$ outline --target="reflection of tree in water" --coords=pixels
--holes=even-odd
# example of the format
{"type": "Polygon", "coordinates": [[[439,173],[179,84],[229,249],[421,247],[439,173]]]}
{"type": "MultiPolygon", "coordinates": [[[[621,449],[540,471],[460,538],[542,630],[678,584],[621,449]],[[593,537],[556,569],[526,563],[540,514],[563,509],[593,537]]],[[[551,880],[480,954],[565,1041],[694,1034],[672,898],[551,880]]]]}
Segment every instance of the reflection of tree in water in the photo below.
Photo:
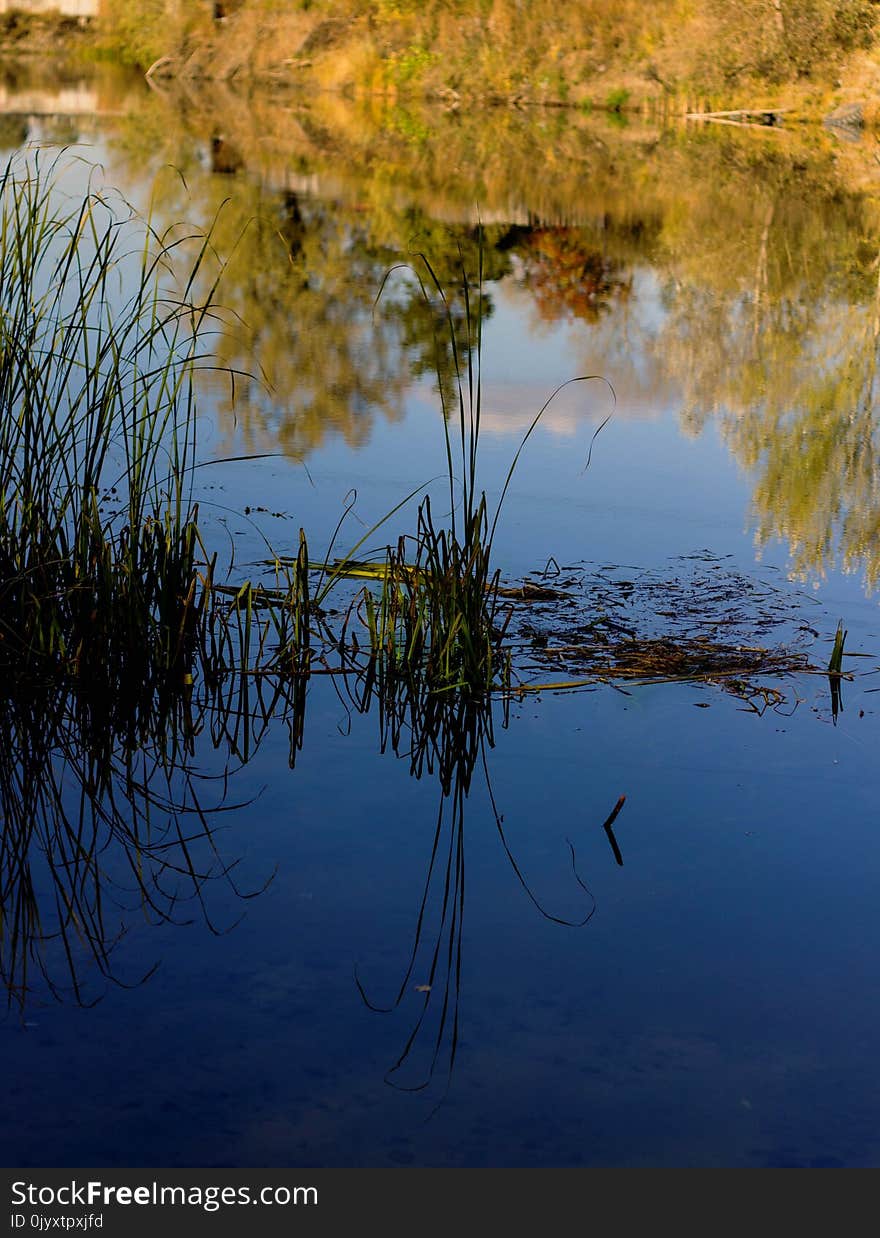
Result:
{"type": "Polygon", "coordinates": [[[874,590],[880,577],[880,428],[878,424],[877,364],[880,339],[876,314],[869,306],[827,309],[816,337],[822,348],[791,361],[791,389],[783,399],[768,381],[768,399],[737,418],[723,417],[724,437],[740,459],[758,473],[753,495],[759,545],[780,537],[789,543],[793,571],[801,578],[823,574],[837,564],[848,571],[863,571],[867,587],[874,590]]]}
{"type": "MultiPolygon", "coordinates": [[[[434,198],[447,216],[464,218],[484,192],[497,216],[511,202],[533,222],[486,229],[486,274],[489,279],[516,272],[545,321],[577,320],[601,328],[581,364],[591,372],[619,371],[618,392],[648,404],[661,392],[681,391],[684,427],[695,430],[716,418],[735,457],[757,476],[754,499],[759,542],[779,536],[789,541],[797,574],[821,573],[837,558],[875,582],[880,576],[880,554],[873,531],[880,518],[872,452],[871,345],[878,226],[869,197],[844,187],[834,155],[820,143],[798,148],[792,134],[749,135],[732,129],[656,135],[649,142],[599,140],[583,120],[559,128],[560,157],[550,175],[530,182],[539,132],[522,119],[476,135],[460,119],[436,118],[436,137],[414,150],[363,116],[336,129],[265,108],[260,121],[276,131],[273,173],[260,182],[252,120],[231,110],[224,116],[223,175],[212,175],[205,147],[217,133],[217,109],[190,110],[192,133],[178,134],[164,156],[181,165],[193,197],[174,202],[170,215],[208,220],[231,191],[235,199],[226,210],[228,249],[246,221],[252,220],[229,272],[226,295],[247,325],[226,333],[223,355],[246,371],[262,365],[273,385],[273,395],[245,381],[238,425],[248,447],[300,454],[338,433],[354,444],[365,441],[374,416],[397,417],[411,377],[437,372],[436,334],[413,289],[398,282],[374,315],[373,300],[389,267],[420,249],[444,278],[458,266],[458,247],[474,254],[474,229],[434,219],[434,198]],[[338,196],[324,203],[301,193],[296,176],[345,164],[338,196]],[[640,264],[651,268],[663,293],[660,306],[638,306],[632,272],[640,264]],[[464,151],[480,137],[480,161],[468,161],[464,151]],[[310,156],[276,154],[294,141],[310,156]],[[455,183],[438,182],[443,168],[456,167],[455,183]]],[[[172,125],[165,112],[158,140],[171,141],[172,125]]]]}
{"type": "MultiPolygon", "coordinates": [[[[800,576],[823,572],[837,559],[854,570],[861,563],[871,586],[880,575],[874,530],[880,519],[873,439],[873,281],[870,224],[861,202],[815,191],[806,204],[795,192],[796,169],[773,165],[756,193],[752,170],[729,174],[728,226],[720,236],[714,220],[715,200],[667,218],[658,235],[653,218],[646,227],[663,288],[664,318],[651,348],[656,383],[673,383],[683,391],[685,425],[698,429],[710,415],[720,418],[726,442],[745,467],[759,474],[754,493],[759,542],[782,536],[791,546],[793,568],[800,576]]],[[[365,440],[377,411],[391,419],[400,415],[404,391],[414,377],[454,373],[447,342],[413,280],[396,276],[386,285],[378,308],[373,303],[388,271],[415,250],[426,254],[447,292],[462,357],[467,353],[461,283],[453,276],[462,259],[470,275],[479,270],[479,236],[475,228],[442,226],[412,211],[389,219],[288,194],[265,194],[229,271],[226,298],[247,326],[225,334],[222,361],[246,371],[258,360],[271,380],[272,395],[251,384],[238,421],[250,450],[278,448],[300,455],[337,433],[354,445],[365,440]]],[[[577,319],[589,324],[626,314],[633,291],[632,264],[639,247],[638,220],[596,227],[494,227],[484,230],[483,273],[490,285],[520,264],[521,279],[544,320],[577,319]]],[[[491,296],[485,297],[481,311],[491,314],[491,296]]]]}
{"type": "Polygon", "coordinates": [[[0,116],[0,151],[9,152],[16,150],[29,140],[29,124],[26,117],[16,114],[5,114],[0,116]]]}
{"type": "MultiPolygon", "coordinates": [[[[289,190],[271,193],[247,182],[219,216],[219,242],[238,240],[222,281],[221,299],[237,320],[218,339],[218,362],[243,374],[260,369],[269,385],[243,380],[225,408],[247,450],[279,449],[294,456],[306,453],[337,434],[354,447],[366,441],[377,413],[396,421],[402,414],[402,396],[415,377],[437,371],[452,373],[450,344],[427,309],[416,281],[398,278],[385,285],[388,272],[418,248],[428,255],[447,294],[456,324],[466,321],[461,283],[451,277],[464,259],[470,277],[476,277],[479,262],[477,229],[431,226],[421,217],[401,216],[389,234],[377,230],[374,217],[342,203],[316,200],[289,190]],[[387,290],[377,307],[376,299],[384,284],[387,290]]],[[[485,252],[486,276],[493,278],[505,262],[488,241],[485,252]]],[[[462,329],[457,344],[466,358],[468,342],[462,329]]],[[[483,316],[491,313],[491,299],[483,297],[483,316]]]]}
{"type": "Polygon", "coordinates": [[[620,262],[609,257],[596,248],[585,229],[566,227],[525,229],[518,251],[523,265],[523,281],[533,296],[538,313],[544,321],[554,322],[571,317],[591,324],[611,308],[612,301],[624,302],[632,293],[632,276],[620,262]]]}
{"type": "Polygon", "coordinates": [[[543,316],[551,320],[570,314],[592,322],[613,303],[626,300],[632,288],[621,262],[601,255],[589,231],[573,228],[442,225],[413,210],[378,218],[338,203],[323,202],[288,192],[261,194],[224,277],[223,300],[235,313],[239,324],[221,337],[220,362],[243,373],[258,365],[268,379],[269,390],[245,380],[236,390],[236,419],[246,448],[253,450],[281,449],[292,455],[304,454],[336,434],[355,447],[366,440],[377,412],[392,420],[401,415],[403,394],[414,379],[439,376],[453,397],[455,365],[448,325],[453,326],[460,365],[478,342],[469,336],[462,270],[467,274],[472,321],[477,310],[484,321],[493,311],[491,285],[510,273],[514,253],[521,259],[526,282],[543,316]],[[423,254],[447,300],[442,304],[431,277],[422,288],[407,266],[423,254]]]}
{"type": "Polygon", "coordinates": [[[457,373],[467,369],[469,358],[478,356],[479,342],[475,333],[492,315],[494,306],[490,286],[510,271],[506,240],[511,230],[505,227],[451,226],[427,220],[417,212],[408,212],[405,221],[410,236],[407,251],[400,255],[383,286],[377,313],[395,324],[400,334],[402,362],[413,378],[430,377],[442,386],[444,408],[458,407],[457,373]]]}
{"type": "Polygon", "coordinates": [[[333,204],[300,198],[295,192],[267,193],[249,185],[245,202],[237,197],[226,207],[241,235],[223,279],[222,299],[239,320],[218,341],[219,362],[243,372],[263,371],[270,388],[254,381],[238,387],[226,411],[231,421],[234,412],[245,447],[252,450],[280,449],[295,456],[319,446],[330,435],[339,435],[353,446],[366,440],[377,412],[393,420],[401,415],[400,401],[405,379],[393,330],[372,316],[373,300],[393,255],[373,243],[362,218],[333,204]]]}
{"type": "Polygon", "coordinates": [[[862,572],[872,589],[880,576],[880,548],[875,535],[880,519],[876,377],[878,332],[876,239],[871,243],[872,223],[863,200],[797,192],[794,170],[777,169],[758,192],[733,194],[731,232],[726,242],[718,242],[698,209],[670,240],[672,249],[665,291],[666,319],[655,350],[683,388],[685,425],[697,433],[711,416],[719,422],[725,442],[744,467],[754,474],[753,508],[759,545],[778,537],[789,544],[793,572],[801,578],[823,574],[836,564],[862,572]]]}

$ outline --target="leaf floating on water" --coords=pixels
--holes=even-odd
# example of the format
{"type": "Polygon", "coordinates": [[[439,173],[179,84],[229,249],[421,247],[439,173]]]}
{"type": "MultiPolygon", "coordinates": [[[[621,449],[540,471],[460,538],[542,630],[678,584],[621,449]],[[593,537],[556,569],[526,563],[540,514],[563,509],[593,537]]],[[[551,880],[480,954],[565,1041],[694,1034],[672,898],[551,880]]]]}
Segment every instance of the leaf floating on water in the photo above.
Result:
{"type": "Polygon", "coordinates": [[[421,984],[415,986],[415,991],[423,993],[427,993],[431,991],[432,986],[428,984],[421,984]]]}

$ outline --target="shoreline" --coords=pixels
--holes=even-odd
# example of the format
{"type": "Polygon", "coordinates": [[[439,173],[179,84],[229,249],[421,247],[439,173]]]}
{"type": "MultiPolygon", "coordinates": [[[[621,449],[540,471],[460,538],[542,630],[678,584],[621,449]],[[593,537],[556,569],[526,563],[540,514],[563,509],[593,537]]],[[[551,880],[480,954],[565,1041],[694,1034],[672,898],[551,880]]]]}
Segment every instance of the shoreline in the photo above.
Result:
{"type": "Polygon", "coordinates": [[[504,86],[487,74],[475,88],[472,69],[437,65],[437,53],[394,50],[383,44],[368,61],[355,55],[356,39],[372,33],[358,21],[327,34],[327,23],[278,18],[278,38],[270,40],[248,9],[217,24],[201,24],[178,35],[168,34],[165,52],[153,57],[161,44],[134,49],[107,21],[14,12],[0,16],[0,68],[51,58],[70,66],[106,62],[139,70],[147,79],[233,84],[246,90],[285,89],[337,94],[343,97],[409,105],[425,103],[451,110],[474,108],[542,109],[641,117],[656,120],[706,117],[714,121],[775,127],[835,124],[851,132],[880,130],[880,43],[849,54],[827,80],[809,77],[772,83],[761,79],[737,81],[726,90],[661,74],[654,64],[602,63],[588,75],[561,67],[554,76],[513,67],[504,86]]]}

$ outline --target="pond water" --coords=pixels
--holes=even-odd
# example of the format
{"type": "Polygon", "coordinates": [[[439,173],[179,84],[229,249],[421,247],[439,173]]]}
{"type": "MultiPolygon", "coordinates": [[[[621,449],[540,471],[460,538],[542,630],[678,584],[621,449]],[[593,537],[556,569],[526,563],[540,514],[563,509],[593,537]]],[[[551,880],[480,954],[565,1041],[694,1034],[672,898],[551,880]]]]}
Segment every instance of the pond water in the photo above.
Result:
{"type": "MultiPolygon", "coordinates": [[[[475,273],[483,224],[481,483],[495,502],[525,430],[557,385],[583,374],[607,379],[567,386],[549,406],[521,456],[497,527],[496,562],[511,581],[555,564],[624,584],[619,619],[661,630],[701,603],[718,631],[808,641],[815,665],[826,666],[839,617],[854,659],[839,711],[821,674],[762,680],[764,697],[703,682],[601,683],[580,691],[547,690],[467,709],[424,762],[418,725],[393,742],[375,709],[362,713],[330,676],[310,681],[300,744],[277,716],[246,739],[198,735],[190,768],[212,835],[195,843],[197,882],[155,870],[155,904],[144,904],[123,849],[101,855],[108,967],[74,941],[71,956],[33,931],[28,995],[0,1025],[7,1080],[0,1153],[5,1165],[456,1166],[866,1166],[880,1162],[877,809],[880,470],[877,455],[879,171],[872,147],[827,133],[619,124],[561,111],[444,112],[208,89],[153,87],[111,73],[67,80],[33,69],[4,76],[0,138],[7,154],[33,140],[72,147],[81,184],[90,173],[165,223],[209,225],[226,268],[218,299],[231,311],[216,341],[220,363],[265,378],[204,381],[201,402],[199,503],[218,547],[234,542],[240,569],[272,547],[295,552],[300,525],[321,553],[356,490],[339,542],[350,546],[400,500],[445,471],[433,328],[413,279],[389,269],[424,253],[453,300],[460,261],[475,273]],[[627,797],[610,834],[602,827],[621,794],[627,797]],[[769,596],[782,618],[765,622],[769,596]]],[[[369,540],[378,547],[412,528],[412,502],[369,540]]],[[[55,897],[46,857],[34,865],[37,900],[55,897]]],[[[521,672],[533,685],[561,678],[532,659],[521,672]]],[[[551,618],[539,606],[528,616],[539,637],[551,618]]]]}

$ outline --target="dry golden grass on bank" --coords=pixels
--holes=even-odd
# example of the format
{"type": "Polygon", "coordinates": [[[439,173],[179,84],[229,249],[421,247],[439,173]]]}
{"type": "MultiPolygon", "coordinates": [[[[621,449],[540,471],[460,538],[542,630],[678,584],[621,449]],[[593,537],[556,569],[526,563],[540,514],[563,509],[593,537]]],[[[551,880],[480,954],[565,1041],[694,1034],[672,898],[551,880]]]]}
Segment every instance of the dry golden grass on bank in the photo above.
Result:
{"type": "Polygon", "coordinates": [[[228,0],[223,21],[213,22],[209,4],[180,5],[172,0],[105,0],[104,39],[120,55],[145,67],[166,55],[168,72],[180,75],[300,83],[323,88],[398,97],[427,96],[605,108],[612,111],[648,106],[673,112],[729,106],[778,106],[790,100],[815,115],[857,94],[871,111],[876,96],[878,7],[872,0],[687,0],[623,0],[611,7],[603,0],[583,0],[562,8],[552,0],[324,0],[228,0]]]}
{"type": "Polygon", "coordinates": [[[66,53],[106,57],[148,69],[161,61],[159,72],[178,77],[289,84],[392,99],[439,98],[453,104],[500,102],[670,114],[745,106],[787,107],[799,119],[821,119],[839,104],[860,103],[866,126],[880,121],[880,6],[872,0],[706,0],[697,6],[690,0],[624,0],[612,6],[604,0],[586,0],[561,8],[551,0],[311,0],[226,0],[224,21],[213,21],[214,4],[173,0],[104,0],[103,17],[86,31],[70,20],[5,15],[0,22],[0,57],[66,53]]]}
{"type": "Polygon", "coordinates": [[[147,69],[161,61],[158,72],[177,77],[284,84],[396,99],[432,96],[456,104],[490,101],[672,114],[736,107],[786,107],[799,117],[819,120],[838,105],[859,102],[867,125],[880,121],[880,6],[872,0],[703,0],[624,0],[612,6],[601,0],[582,0],[561,9],[553,0],[257,0],[225,0],[223,21],[215,21],[213,3],[172,0],[104,0],[101,18],[86,32],[69,20],[7,15],[0,20],[0,57],[65,53],[104,56],[147,69]]]}

